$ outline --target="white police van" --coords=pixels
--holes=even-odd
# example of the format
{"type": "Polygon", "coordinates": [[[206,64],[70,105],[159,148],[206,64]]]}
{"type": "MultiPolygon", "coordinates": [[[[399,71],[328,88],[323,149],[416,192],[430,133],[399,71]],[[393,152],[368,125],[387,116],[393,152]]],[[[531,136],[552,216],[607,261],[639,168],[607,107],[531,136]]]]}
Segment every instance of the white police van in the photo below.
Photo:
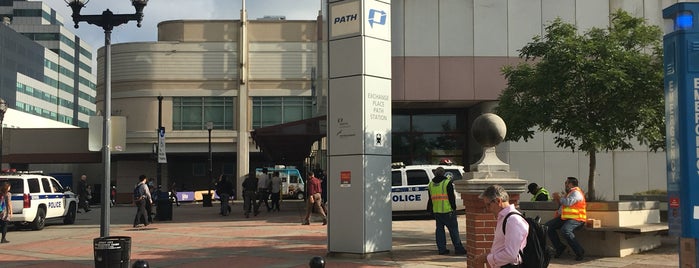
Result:
{"type": "MultiPolygon", "coordinates": [[[[433,172],[437,167],[441,167],[445,169],[445,176],[449,178],[453,181],[457,181],[463,179],[464,167],[457,165],[410,165],[406,166],[402,163],[392,163],[392,186],[391,195],[393,212],[426,212],[427,204],[429,198],[428,189],[428,185],[434,176],[433,172]]],[[[459,193],[455,191],[457,210],[464,210],[463,202],[459,193]]]]}
{"type": "Polygon", "coordinates": [[[72,224],[75,222],[77,210],[77,195],[61,185],[58,180],[50,176],[44,175],[39,172],[13,172],[0,174],[0,185],[7,181],[11,186],[10,190],[12,198],[12,206],[13,214],[10,221],[18,225],[27,225],[34,230],[40,230],[44,228],[47,219],[62,218],[64,224],[72,224]]]}

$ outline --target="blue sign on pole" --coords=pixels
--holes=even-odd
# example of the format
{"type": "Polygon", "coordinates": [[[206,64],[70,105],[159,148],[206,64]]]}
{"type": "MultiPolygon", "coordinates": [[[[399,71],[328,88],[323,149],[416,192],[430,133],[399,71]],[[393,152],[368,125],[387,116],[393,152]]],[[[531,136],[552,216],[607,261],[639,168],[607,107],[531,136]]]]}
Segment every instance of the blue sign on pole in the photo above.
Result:
{"type": "Polygon", "coordinates": [[[684,2],[673,5],[663,10],[663,18],[667,21],[666,26],[672,25],[672,29],[667,29],[664,38],[664,79],[666,114],[666,136],[668,207],[668,222],[671,235],[682,239],[680,255],[680,266],[689,265],[696,268],[699,254],[696,245],[696,241],[699,236],[699,192],[699,35],[699,25],[696,20],[699,13],[699,3],[684,2]]]}

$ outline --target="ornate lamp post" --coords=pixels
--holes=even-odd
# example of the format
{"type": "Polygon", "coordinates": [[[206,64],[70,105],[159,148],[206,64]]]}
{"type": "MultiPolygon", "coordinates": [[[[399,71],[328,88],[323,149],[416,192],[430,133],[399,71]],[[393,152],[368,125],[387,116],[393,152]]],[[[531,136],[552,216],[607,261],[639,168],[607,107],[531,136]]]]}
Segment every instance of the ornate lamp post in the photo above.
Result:
{"type": "Polygon", "coordinates": [[[3,123],[5,114],[8,108],[5,100],[1,98],[0,99],[0,171],[2,170],[2,166],[3,146],[3,137],[4,137],[3,133],[4,127],[3,123]]]}
{"type": "Polygon", "coordinates": [[[111,96],[111,33],[114,27],[127,23],[132,20],[137,22],[137,26],[140,27],[143,16],[143,10],[149,0],[130,0],[137,11],[133,14],[114,14],[108,9],[103,11],[101,15],[81,15],[80,11],[90,0],[64,0],[72,10],[72,17],[75,24],[75,29],[79,27],[79,22],[86,22],[103,28],[105,33],[104,68],[104,86],[105,90],[103,116],[104,116],[103,127],[103,149],[104,177],[101,202],[101,211],[100,236],[105,237],[109,236],[109,229],[110,215],[108,202],[110,197],[110,174],[111,150],[110,146],[111,96]]]}

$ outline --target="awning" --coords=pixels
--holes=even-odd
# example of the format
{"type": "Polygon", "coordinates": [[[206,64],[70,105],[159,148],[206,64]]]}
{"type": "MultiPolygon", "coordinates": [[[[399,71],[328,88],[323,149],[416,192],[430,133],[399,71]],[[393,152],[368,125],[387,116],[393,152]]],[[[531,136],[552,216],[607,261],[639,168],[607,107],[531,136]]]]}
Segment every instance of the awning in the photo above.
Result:
{"type": "Polygon", "coordinates": [[[257,146],[275,162],[287,162],[302,161],[310,155],[310,150],[313,143],[326,136],[326,115],[313,118],[260,128],[254,130],[251,134],[257,146]]]}

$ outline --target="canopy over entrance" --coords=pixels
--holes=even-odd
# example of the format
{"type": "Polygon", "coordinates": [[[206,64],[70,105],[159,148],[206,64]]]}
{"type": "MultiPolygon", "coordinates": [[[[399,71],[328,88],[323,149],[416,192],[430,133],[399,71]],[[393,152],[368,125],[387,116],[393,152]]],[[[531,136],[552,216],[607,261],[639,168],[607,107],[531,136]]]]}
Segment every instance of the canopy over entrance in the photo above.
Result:
{"type": "Polygon", "coordinates": [[[281,162],[302,161],[310,155],[310,150],[313,143],[326,136],[326,115],[272,126],[255,129],[251,134],[253,139],[258,147],[274,161],[281,162]]]}

